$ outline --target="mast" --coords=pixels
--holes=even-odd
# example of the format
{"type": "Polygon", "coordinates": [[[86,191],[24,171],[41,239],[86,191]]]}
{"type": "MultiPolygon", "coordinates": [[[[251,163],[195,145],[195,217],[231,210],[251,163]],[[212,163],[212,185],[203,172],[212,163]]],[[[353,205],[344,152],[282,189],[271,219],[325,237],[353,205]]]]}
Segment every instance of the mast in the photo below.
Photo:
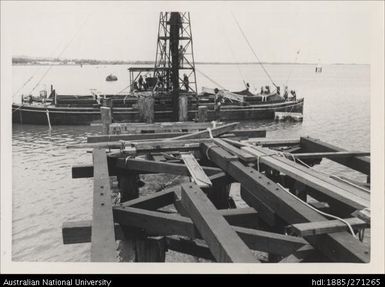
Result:
{"type": "Polygon", "coordinates": [[[180,93],[186,93],[196,95],[197,91],[194,56],[190,16],[189,12],[161,12],[160,14],[158,31],[157,48],[154,73],[154,77],[158,78],[162,77],[165,92],[171,93],[173,109],[175,120],[177,120],[179,112],[178,101],[180,93]],[[186,90],[184,83],[185,74],[189,82],[188,90],[186,90]]]}

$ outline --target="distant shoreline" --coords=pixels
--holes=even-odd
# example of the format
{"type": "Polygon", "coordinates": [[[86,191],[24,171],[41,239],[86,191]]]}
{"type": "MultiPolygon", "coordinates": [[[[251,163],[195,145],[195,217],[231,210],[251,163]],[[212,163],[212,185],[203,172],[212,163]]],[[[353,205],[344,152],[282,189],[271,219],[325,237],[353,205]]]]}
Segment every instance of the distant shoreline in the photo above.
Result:
{"type": "MultiPolygon", "coordinates": [[[[38,65],[42,66],[46,65],[65,66],[95,65],[153,65],[156,63],[153,61],[147,61],[143,60],[135,61],[113,61],[103,60],[81,59],[63,59],[23,57],[12,57],[12,66],[34,66],[38,65]]],[[[333,65],[368,65],[370,64],[348,63],[303,63],[281,62],[262,62],[262,64],[267,65],[333,65]]],[[[195,62],[196,65],[255,65],[260,64],[257,62],[195,62]]]]}

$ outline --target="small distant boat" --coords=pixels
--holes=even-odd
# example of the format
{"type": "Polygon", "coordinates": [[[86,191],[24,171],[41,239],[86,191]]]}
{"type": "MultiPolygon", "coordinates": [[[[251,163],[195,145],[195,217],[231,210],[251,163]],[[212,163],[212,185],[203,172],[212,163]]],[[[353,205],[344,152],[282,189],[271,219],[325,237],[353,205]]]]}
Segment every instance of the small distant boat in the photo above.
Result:
{"type": "Polygon", "coordinates": [[[106,77],[106,81],[117,81],[118,80],[117,76],[113,75],[114,74],[110,74],[106,77]]]}

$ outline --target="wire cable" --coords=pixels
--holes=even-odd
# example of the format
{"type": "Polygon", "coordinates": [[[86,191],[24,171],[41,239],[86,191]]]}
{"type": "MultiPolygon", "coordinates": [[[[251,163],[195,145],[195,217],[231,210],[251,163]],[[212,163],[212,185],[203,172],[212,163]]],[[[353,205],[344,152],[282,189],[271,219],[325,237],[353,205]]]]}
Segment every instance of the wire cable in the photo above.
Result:
{"type": "Polygon", "coordinates": [[[259,64],[268,77],[269,79],[276,88],[277,86],[268,72],[262,63],[257,55],[248,39],[245,34],[240,25],[238,21],[234,15],[235,14],[231,13],[239,29],[240,30],[242,35],[249,47],[252,52],[256,58],[259,64]]]}

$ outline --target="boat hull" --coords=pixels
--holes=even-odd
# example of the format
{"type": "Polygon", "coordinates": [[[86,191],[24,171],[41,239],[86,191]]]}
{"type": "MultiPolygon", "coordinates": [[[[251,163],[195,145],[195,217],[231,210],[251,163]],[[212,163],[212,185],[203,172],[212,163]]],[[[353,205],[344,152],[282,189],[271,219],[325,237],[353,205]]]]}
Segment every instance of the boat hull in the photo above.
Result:
{"type": "MultiPolygon", "coordinates": [[[[12,104],[12,121],[15,123],[27,124],[48,125],[48,117],[51,125],[90,125],[91,123],[100,122],[100,109],[96,107],[88,107],[84,108],[78,107],[66,107],[62,108],[53,106],[27,105],[12,104]]],[[[210,108],[208,111],[208,121],[219,119],[223,121],[238,120],[251,120],[274,119],[274,112],[292,112],[303,113],[303,98],[299,100],[272,104],[263,104],[244,106],[222,106],[220,110],[216,112],[210,108]]],[[[139,122],[138,110],[133,108],[115,107],[112,110],[113,122],[139,122]]],[[[155,122],[171,121],[174,113],[170,110],[163,110],[161,111],[155,111],[155,122]]],[[[197,110],[188,110],[189,120],[193,120],[196,118],[197,110]]]]}

